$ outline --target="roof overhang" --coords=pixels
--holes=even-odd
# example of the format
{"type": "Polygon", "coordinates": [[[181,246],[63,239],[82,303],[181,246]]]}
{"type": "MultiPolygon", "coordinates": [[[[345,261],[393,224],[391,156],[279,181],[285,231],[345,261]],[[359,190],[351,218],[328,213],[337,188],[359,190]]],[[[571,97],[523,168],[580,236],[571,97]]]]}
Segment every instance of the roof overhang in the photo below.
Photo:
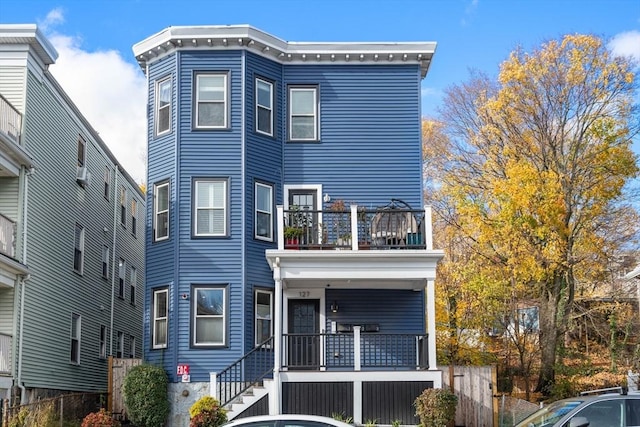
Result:
{"type": "Polygon", "coordinates": [[[420,66],[422,78],[426,76],[436,48],[436,42],[287,42],[248,25],[231,25],[227,26],[184,26],[170,27],[134,45],[133,52],[143,71],[148,64],[180,49],[203,50],[245,49],[269,58],[280,63],[310,64],[327,63],[352,64],[416,64],[420,66]]]}
{"type": "Polygon", "coordinates": [[[7,45],[29,45],[44,65],[48,65],[53,64],[57,58],[58,54],[54,47],[44,36],[38,28],[36,24],[0,24],[0,44],[7,45]]]}

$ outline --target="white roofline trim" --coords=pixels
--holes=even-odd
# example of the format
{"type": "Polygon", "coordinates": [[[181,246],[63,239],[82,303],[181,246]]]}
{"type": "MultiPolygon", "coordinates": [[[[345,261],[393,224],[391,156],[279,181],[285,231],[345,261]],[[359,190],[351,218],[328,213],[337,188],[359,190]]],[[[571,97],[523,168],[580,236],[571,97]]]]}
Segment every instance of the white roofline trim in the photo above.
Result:
{"type": "Polygon", "coordinates": [[[229,26],[189,26],[169,27],[133,46],[133,52],[141,68],[146,71],[146,65],[178,49],[201,50],[246,49],[281,63],[314,64],[321,62],[364,64],[414,63],[420,65],[422,77],[425,77],[436,49],[436,42],[287,42],[248,25],[231,25],[229,26]]]}
{"type": "Polygon", "coordinates": [[[0,44],[27,44],[32,47],[38,56],[45,65],[49,65],[54,63],[58,57],[58,53],[51,43],[42,33],[39,29],[36,24],[0,24],[0,44]]]}

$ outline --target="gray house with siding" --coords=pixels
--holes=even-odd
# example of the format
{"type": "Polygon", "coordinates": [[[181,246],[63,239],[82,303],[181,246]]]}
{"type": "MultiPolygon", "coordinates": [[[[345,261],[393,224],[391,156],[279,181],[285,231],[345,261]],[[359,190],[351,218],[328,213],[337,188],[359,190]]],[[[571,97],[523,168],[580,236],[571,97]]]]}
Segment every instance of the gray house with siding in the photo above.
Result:
{"type": "Polygon", "coordinates": [[[145,198],[139,187],[119,164],[104,142],[47,69],[57,59],[57,52],[35,25],[4,25],[0,26],[0,396],[26,402],[47,395],[68,392],[105,392],[107,388],[107,365],[109,356],[142,357],[142,319],[144,272],[144,224],[145,198]]]}
{"type": "Polygon", "coordinates": [[[287,42],[248,25],[170,27],[134,45],[133,52],[148,80],[148,168],[144,356],[147,362],[163,366],[170,376],[171,426],[188,425],[188,407],[205,393],[217,397],[230,410],[229,418],[270,413],[342,414],[358,423],[375,419],[380,424],[417,424],[412,403],[424,388],[442,386],[442,374],[436,365],[434,281],[437,263],[444,253],[432,247],[430,208],[423,206],[420,89],[437,45],[433,42],[375,43],[323,43],[287,42]]]}

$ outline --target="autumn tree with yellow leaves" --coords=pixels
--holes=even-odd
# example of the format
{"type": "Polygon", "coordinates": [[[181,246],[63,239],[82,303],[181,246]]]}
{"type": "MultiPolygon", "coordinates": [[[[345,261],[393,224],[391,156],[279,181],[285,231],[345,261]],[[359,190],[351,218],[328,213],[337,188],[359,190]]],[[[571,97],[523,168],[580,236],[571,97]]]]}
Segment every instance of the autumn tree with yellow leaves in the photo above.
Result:
{"type": "MultiPolygon", "coordinates": [[[[466,305],[473,316],[487,315],[517,301],[531,300],[539,307],[539,337],[540,371],[536,390],[548,395],[552,390],[564,334],[569,324],[577,283],[584,280],[597,280],[612,253],[620,248],[628,234],[636,231],[639,223],[635,210],[622,198],[624,184],[638,175],[637,160],[630,148],[632,138],[638,130],[638,115],[633,103],[635,75],[629,58],[613,57],[600,38],[588,35],[567,35],[561,39],[549,41],[530,53],[517,49],[501,66],[497,81],[476,73],[469,81],[446,91],[440,121],[426,125],[425,134],[427,200],[433,203],[445,229],[445,249],[454,249],[438,280],[465,282],[465,287],[451,286],[444,300],[466,305]],[[468,302],[460,292],[473,292],[474,300],[468,302]]],[[[458,314],[451,322],[460,322],[466,316],[458,314]]]]}

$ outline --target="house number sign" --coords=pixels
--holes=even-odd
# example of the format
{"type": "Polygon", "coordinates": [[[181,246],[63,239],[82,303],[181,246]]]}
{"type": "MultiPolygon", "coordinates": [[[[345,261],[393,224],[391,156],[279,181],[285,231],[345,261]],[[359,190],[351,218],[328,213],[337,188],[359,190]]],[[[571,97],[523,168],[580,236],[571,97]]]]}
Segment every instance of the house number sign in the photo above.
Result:
{"type": "Polygon", "coordinates": [[[308,291],[301,291],[300,290],[299,295],[302,298],[306,298],[310,296],[310,292],[308,291]]]}

